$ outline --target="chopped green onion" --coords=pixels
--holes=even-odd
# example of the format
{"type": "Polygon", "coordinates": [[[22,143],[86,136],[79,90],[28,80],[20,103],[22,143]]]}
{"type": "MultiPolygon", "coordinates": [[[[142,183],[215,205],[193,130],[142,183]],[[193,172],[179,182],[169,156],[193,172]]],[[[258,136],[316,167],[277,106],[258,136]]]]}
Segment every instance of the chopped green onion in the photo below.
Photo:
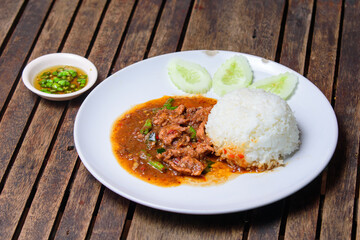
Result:
{"type": "Polygon", "coordinates": [[[165,171],[165,167],[162,163],[155,161],[148,161],[148,164],[155,168],[156,169],[162,172],[164,169],[165,171]]]}
{"type": "Polygon", "coordinates": [[[189,130],[191,133],[191,138],[190,136],[191,140],[195,140],[196,142],[196,130],[191,126],[189,126],[189,130]]]}
{"type": "Polygon", "coordinates": [[[140,131],[140,133],[144,134],[145,135],[149,133],[149,132],[152,128],[152,124],[151,119],[147,119],[144,125],[140,131]]]}
{"type": "Polygon", "coordinates": [[[166,151],[164,148],[160,148],[156,150],[158,154],[160,154],[166,151]]]}
{"type": "Polygon", "coordinates": [[[148,164],[155,168],[156,169],[160,171],[162,171],[166,169],[164,165],[161,163],[157,161],[152,160],[152,156],[147,152],[145,150],[141,150],[140,155],[139,155],[141,159],[146,160],[148,164]]]}
{"type": "Polygon", "coordinates": [[[202,174],[205,174],[211,171],[212,167],[212,166],[215,162],[208,160],[207,161],[207,165],[205,169],[203,170],[202,174]]]}
{"type": "Polygon", "coordinates": [[[167,100],[161,109],[165,109],[165,108],[169,110],[173,110],[177,108],[177,106],[172,106],[173,101],[174,103],[174,98],[171,98],[167,99],[167,100]]]}
{"type": "Polygon", "coordinates": [[[152,156],[147,152],[145,150],[141,150],[140,154],[139,155],[140,158],[144,160],[148,160],[147,161],[151,160],[152,156]]]}

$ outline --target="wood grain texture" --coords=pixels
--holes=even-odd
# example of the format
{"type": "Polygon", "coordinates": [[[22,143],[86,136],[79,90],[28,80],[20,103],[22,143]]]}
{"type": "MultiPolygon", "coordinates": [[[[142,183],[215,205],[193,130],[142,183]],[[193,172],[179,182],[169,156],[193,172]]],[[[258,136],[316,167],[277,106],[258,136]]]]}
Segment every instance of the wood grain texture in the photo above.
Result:
{"type": "Polygon", "coordinates": [[[43,102],[41,108],[35,114],[33,124],[29,126],[29,128],[24,139],[24,142],[16,158],[0,196],[0,239],[10,239],[14,233],[15,229],[23,211],[27,200],[29,196],[43,162],[46,153],[56,128],[62,112],[58,111],[59,105],[52,102],[43,102]],[[48,118],[49,114],[53,114],[53,118],[48,118]]]}
{"type": "Polygon", "coordinates": [[[7,7],[4,7],[0,8],[0,46],[2,45],[4,40],[14,21],[21,7],[24,3],[24,0],[2,0],[1,4],[7,7]]]}
{"type": "Polygon", "coordinates": [[[73,134],[73,124],[75,119],[76,111],[74,113],[71,108],[67,113],[56,141],[51,154],[49,158],[45,169],[37,188],[37,190],[20,234],[19,239],[48,239],[64,194],[68,183],[76,162],[77,156],[76,150],[74,149],[73,134]]]}
{"type": "Polygon", "coordinates": [[[145,55],[147,48],[156,20],[157,16],[159,12],[162,1],[160,0],[140,0],[137,5],[134,14],[121,50],[119,55],[116,60],[115,65],[111,72],[115,72],[127,66],[143,59],[145,55]]]}
{"type": "Polygon", "coordinates": [[[86,169],[83,164],[80,164],[78,171],[71,190],[68,202],[65,209],[58,229],[56,233],[55,239],[85,239],[94,208],[98,197],[98,195],[92,193],[99,193],[101,185],[86,169]]]}
{"type": "Polygon", "coordinates": [[[96,39],[90,53],[89,58],[97,67],[98,71],[98,77],[97,84],[104,80],[108,75],[112,63],[118,47],[122,38],[124,34],[125,28],[130,16],[131,11],[135,3],[135,0],[115,0],[110,3],[96,39]]]}
{"type": "Polygon", "coordinates": [[[104,193],[94,227],[91,234],[91,239],[97,239],[101,240],[112,239],[120,239],[125,221],[129,205],[129,201],[108,189],[105,189],[104,193]]]}
{"type": "Polygon", "coordinates": [[[293,195],[289,198],[289,211],[286,223],[285,234],[284,239],[316,239],[317,224],[319,208],[320,200],[321,175],[307,186],[298,192],[293,195]]]}
{"type": "MultiPolygon", "coordinates": [[[[51,122],[55,122],[57,123],[60,119],[61,115],[64,110],[66,103],[50,103],[46,100],[41,100],[36,112],[34,116],[37,116],[38,112],[42,112],[43,118],[34,118],[32,122],[29,127],[29,129],[35,126],[39,127],[45,121],[44,118],[47,118],[46,121],[51,122]],[[53,104],[57,108],[50,109],[44,108],[48,104],[53,104]]],[[[44,156],[41,158],[44,158],[47,151],[47,147],[49,147],[50,141],[52,138],[52,134],[54,134],[54,130],[50,129],[44,129],[43,128],[39,129],[40,133],[28,140],[25,138],[23,145],[24,146],[20,149],[20,153],[24,147],[33,142],[40,141],[38,138],[43,139],[43,148],[38,149],[42,149],[42,153],[39,152],[37,157],[44,156]]],[[[83,43],[87,47],[91,40],[91,35],[87,40],[84,36],[81,42],[77,41],[73,42],[80,48],[83,43]]],[[[26,199],[30,194],[26,192],[22,192],[22,199],[17,204],[21,206],[21,204],[25,204],[26,199]]],[[[45,30],[43,40],[39,43],[42,44],[45,42],[49,42],[48,37],[49,32],[45,30]]],[[[37,167],[30,173],[35,175],[39,172],[39,168],[37,167]]],[[[35,178],[30,180],[27,187],[30,188],[34,182],[35,178]]],[[[60,22],[65,22],[58,19],[58,21],[49,21],[49,24],[54,23],[58,23],[54,25],[56,25],[60,22]]],[[[61,16],[68,16],[67,14],[71,13],[71,11],[66,13],[64,11],[61,16]]],[[[18,164],[19,159],[15,159],[14,167],[18,164]]],[[[18,208],[16,214],[20,215],[21,208],[18,208]]],[[[34,234],[39,234],[39,232],[36,232],[37,229],[32,229],[35,230],[34,234]]],[[[62,10],[71,10],[62,5],[65,9],[62,10]]],[[[56,211],[51,211],[53,212],[53,216],[56,215],[56,211]]],[[[95,17],[93,21],[99,21],[95,17]]],[[[69,19],[64,21],[69,23],[69,19]]],[[[68,135],[72,137],[72,132],[68,135]]],[[[8,178],[7,185],[10,180],[8,178]]],[[[51,229],[47,229],[48,233],[51,229]]],[[[45,29],[52,29],[52,27],[48,27],[50,28],[45,29]]],[[[45,210],[47,205],[44,205],[45,210]]],[[[55,11],[58,15],[60,13],[55,11]]],[[[12,169],[10,175],[14,170],[12,169]]],[[[49,224],[51,227],[51,223],[46,223],[49,224]]],[[[70,169],[70,175],[72,170],[70,169]]],[[[62,30],[65,31],[64,27],[62,30]]],[[[101,14],[101,9],[99,10],[101,14]]],[[[94,27],[93,31],[96,29],[94,27]]],[[[50,33],[55,33],[50,31],[50,33]]],[[[75,10],[74,7],[72,10],[75,10]]],[[[53,29],[57,30],[58,28],[53,29]]],[[[58,44],[61,42],[57,42],[58,44]]],[[[56,177],[56,175],[53,176],[56,177]]],[[[66,184],[66,182],[63,183],[66,184]]],[[[70,4],[72,3],[67,3],[70,4]]],[[[47,190],[49,189],[44,189],[47,190]]]]}
{"type": "Polygon", "coordinates": [[[252,218],[250,223],[250,227],[248,235],[249,240],[273,239],[277,239],[279,235],[281,221],[281,217],[283,213],[284,207],[284,200],[282,200],[267,206],[255,209],[256,210],[251,211],[252,218]]]}
{"type": "MultiPolygon", "coordinates": [[[[337,47],[340,23],[341,7],[341,1],[325,1],[321,0],[316,2],[316,10],[313,33],[311,52],[307,77],[325,94],[329,101],[331,101],[336,61],[337,47]]],[[[315,239],[319,209],[321,177],[318,177],[316,180],[299,192],[294,195],[290,198],[290,205],[285,232],[285,239],[315,239]]]]}
{"type": "Polygon", "coordinates": [[[281,51],[280,63],[291,68],[292,69],[301,74],[303,74],[304,70],[306,51],[309,35],[310,26],[313,6],[314,3],[313,0],[308,1],[298,0],[290,0],[289,2],[288,11],[285,28],[284,32],[283,43],[281,51]]]}
{"type": "Polygon", "coordinates": [[[246,0],[236,1],[238,0],[224,1],[202,1],[197,0],[194,5],[193,10],[183,44],[182,50],[202,49],[219,50],[228,50],[248,53],[264,57],[270,59],[274,59],[276,54],[276,48],[280,30],[283,11],[285,1],[280,0],[274,1],[246,0]]]}
{"type": "Polygon", "coordinates": [[[334,0],[330,1],[324,0],[318,0],[316,3],[316,12],[313,32],[313,36],[308,69],[307,78],[317,86],[322,91],[329,101],[331,101],[336,66],[337,47],[338,43],[342,2],[341,0],[334,0]]]}
{"type": "Polygon", "coordinates": [[[149,57],[167,53],[175,52],[179,41],[181,36],[181,30],[183,29],[187,13],[189,9],[191,0],[169,0],[171,1],[166,1],[163,12],[161,16],[162,21],[160,21],[148,56],[149,57]]]}
{"type": "MultiPolygon", "coordinates": [[[[22,82],[19,82],[9,103],[4,114],[1,122],[0,123],[0,148],[2,149],[2,153],[0,156],[0,179],[2,179],[5,171],[18,144],[25,127],[38,98],[37,96],[28,90],[22,82]]],[[[70,21],[69,17],[60,17],[66,15],[68,16],[74,13],[76,5],[76,1],[68,0],[66,1],[60,1],[56,2],[50,13],[46,23],[40,35],[29,60],[30,61],[44,54],[52,53],[57,51],[65,34],[68,25],[70,21]],[[52,36],[59,36],[55,38],[52,36]]]]}
{"type": "Polygon", "coordinates": [[[339,71],[337,79],[336,92],[336,98],[334,107],[338,122],[339,128],[339,135],[338,146],[333,159],[330,163],[327,178],[326,193],[324,201],[320,239],[351,239],[354,214],[354,207],[358,164],[359,148],[360,110],[360,80],[358,76],[360,75],[360,68],[355,66],[360,66],[360,49],[359,45],[360,37],[360,30],[358,26],[360,19],[360,1],[346,1],[345,4],[342,36],[341,43],[339,65],[339,71]]]}
{"type": "Polygon", "coordinates": [[[199,239],[199,240],[206,239],[242,239],[244,220],[244,213],[217,215],[209,215],[201,216],[176,214],[152,209],[139,205],[137,205],[130,229],[128,239],[194,239],[192,240],[199,239]]]}
{"type": "Polygon", "coordinates": [[[27,5],[11,37],[0,58],[0,70],[1,74],[0,89],[0,109],[4,108],[4,104],[19,73],[26,57],[36,36],[45,17],[47,11],[50,5],[51,0],[30,0],[27,5]]]}
{"type": "Polygon", "coordinates": [[[72,44],[77,42],[80,43],[84,41],[84,39],[91,39],[93,36],[103,10],[107,0],[84,0],[75,19],[75,21],[63,48],[61,52],[68,52],[77,54],[81,55],[85,55],[89,47],[90,43],[91,42],[87,42],[87,44],[72,44]]]}

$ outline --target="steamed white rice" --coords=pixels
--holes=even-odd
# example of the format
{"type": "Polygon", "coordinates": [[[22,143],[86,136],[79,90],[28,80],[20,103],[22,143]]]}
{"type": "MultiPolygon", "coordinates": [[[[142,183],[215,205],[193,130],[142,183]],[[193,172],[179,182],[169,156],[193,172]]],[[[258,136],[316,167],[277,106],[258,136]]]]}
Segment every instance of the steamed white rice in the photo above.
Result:
{"type": "Polygon", "coordinates": [[[206,126],[206,133],[210,138],[215,146],[216,154],[227,161],[231,164],[245,168],[257,167],[259,169],[269,169],[283,164],[283,159],[298,149],[300,144],[299,135],[299,130],[293,113],[286,101],[275,95],[264,91],[260,89],[253,89],[243,88],[229,93],[219,100],[209,114],[206,126]]]}

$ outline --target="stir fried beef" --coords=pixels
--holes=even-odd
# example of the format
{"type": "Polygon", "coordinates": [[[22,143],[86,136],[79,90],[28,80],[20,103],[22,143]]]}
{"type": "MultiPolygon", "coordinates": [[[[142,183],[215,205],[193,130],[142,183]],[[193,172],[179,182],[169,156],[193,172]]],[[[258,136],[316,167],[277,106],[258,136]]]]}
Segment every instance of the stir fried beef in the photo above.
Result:
{"type": "Polygon", "coordinates": [[[181,158],[174,158],[170,161],[169,159],[167,162],[172,168],[181,173],[185,175],[189,175],[196,176],[201,175],[206,166],[205,164],[195,158],[193,158],[189,156],[185,156],[181,158]]]}
{"type": "Polygon", "coordinates": [[[177,124],[172,124],[170,125],[166,125],[160,128],[159,134],[158,135],[160,140],[166,145],[171,145],[174,140],[177,139],[178,139],[183,136],[183,132],[186,132],[188,128],[184,127],[183,127],[177,124]]]}
{"type": "Polygon", "coordinates": [[[213,153],[214,150],[210,140],[205,133],[205,122],[206,124],[208,114],[210,113],[211,107],[197,107],[187,108],[183,105],[178,105],[180,106],[160,109],[151,119],[152,125],[150,132],[142,139],[139,137],[136,138],[140,141],[144,139],[148,139],[150,134],[155,134],[156,138],[156,147],[153,141],[149,148],[158,147],[164,150],[156,155],[156,160],[157,159],[165,164],[174,171],[180,174],[185,175],[200,176],[206,167],[206,156],[213,153]]]}

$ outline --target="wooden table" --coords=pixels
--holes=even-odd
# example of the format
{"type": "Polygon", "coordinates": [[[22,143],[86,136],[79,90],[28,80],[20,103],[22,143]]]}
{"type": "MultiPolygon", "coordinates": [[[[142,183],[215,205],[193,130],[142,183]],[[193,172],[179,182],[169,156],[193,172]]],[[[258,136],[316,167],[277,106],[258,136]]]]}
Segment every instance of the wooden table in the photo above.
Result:
{"type": "Polygon", "coordinates": [[[360,239],[359,187],[360,67],[360,1],[350,0],[304,0],[226,0],[220,1],[190,0],[53,0],[0,0],[0,6],[0,228],[0,239],[85,239],[306,239],[360,239]],[[164,212],[139,205],[119,196],[100,184],[86,169],[79,158],[74,147],[73,132],[74,118],[85,96],[68,102],[51,102],[38,97],[26,89],[21,80],[22,70],[29,61],[44,54],[56,52],[69,52],[85,56],[97,66],[99,73],[98,83],[122,68],[143,59],[166,53],[195,49],[218,49],[249,53],[279,62],[302,74],[313,82],[325,95],[334,108],[339,124],[339,140],[335,154],[325,171],[305,188],[283,200],[261,208],[230,214],[207,216],[194,216],[164,212]]]}

